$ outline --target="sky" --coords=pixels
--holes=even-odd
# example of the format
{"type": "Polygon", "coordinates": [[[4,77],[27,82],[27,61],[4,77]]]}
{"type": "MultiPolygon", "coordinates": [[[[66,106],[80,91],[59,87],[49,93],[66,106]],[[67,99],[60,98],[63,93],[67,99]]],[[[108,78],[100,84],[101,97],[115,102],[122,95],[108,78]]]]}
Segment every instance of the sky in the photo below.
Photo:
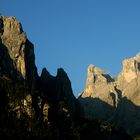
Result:
{"type": "Polygon", "coordinates": [[[71,81],[73,92],[77,98],[80,92],[81,94],[85,87],[87,75],[87,68],[89,64],[93,64],[103,69],[108,73],[117,78],[118,73],[121,72],[122,66],[122,61],[127,58],[133,57],[140,52],[140,0],[22,0],[0,0],[0,13],[6,17],[13,16],[22,23],[23,30],[26,32],[28,38],[34,45],[35,56],[36,58],[35,62],[38,69],[38,73],[40,74],[43,67],[46,67],[51,74],[55,76],[57,72],[57,68],[63,67],[69,77],[71,81]]]}

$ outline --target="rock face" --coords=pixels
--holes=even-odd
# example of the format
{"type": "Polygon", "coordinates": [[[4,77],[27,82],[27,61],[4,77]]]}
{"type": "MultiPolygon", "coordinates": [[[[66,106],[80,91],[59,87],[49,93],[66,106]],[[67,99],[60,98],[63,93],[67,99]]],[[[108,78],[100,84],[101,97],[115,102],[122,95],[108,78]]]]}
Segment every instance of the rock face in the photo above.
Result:
{"type": "Polygon", "coordinates": [[[50,75],[46,68],[43,69],[41,76],[38,76],[37,69],[35,63],[35,58],[33,44],[28,40],[25,32],[24,32],[20,23],[15,17],[6,17],[0,16],[0,93],[0,97],[1,103],[0,112],[4,116],[0,115],[0,135],[9,132],[7,135],[23,135],[28,137],[28,134],[33,135],[37,134],[39,137],[39,133],[46,136],[46,130],[48,130],[48,123],[54,124],[57,128],[59,123],[56,123],[59,117],[61,119],[62,115],[66,118],[70,115],[69,119],[76,114],[78,108],[76,107],[77,101],[74,95],[71,87],[71,83],[66,73],[62,68],[58,69],[58,72],[56,77],[50,75]],[[15,126],[15,130],[11,129],[15,126]],[[42,131],[42,127],[46,127],[42,131]],[[22,130],[24,132],[18,132],[22,130]]]}
{"type": "MultiPolygon", "coordinates": [[[[78,101],[73,94],[71,83],[65,71],[61,68],[58,69],[56,76],[52,76],[45,67],[42,71],[41,76],[38,75],[37,70],[35,63],[35,59],[33,45],[27,38],[26,34],[23,31],[21,24],[13,17],[6,17],[0,16],[0,137],[5,139],[13,137],[19,139],[23,139],[36,137],[39,139],[46,139],[50,140],[54,139],[59,140],[67,140],[71,139],[78,140],[86,140],[88,135],[89,140],[96,139],[94,140],[103,139],[121,139],[130,140],[132,139],[129,135],[124,132],[117,130],[109,124],[103,123],[103,124],[97,121],[91,120],[86,119],[81,117],[82,109],[78,101]]],[[[91,94],[91,88],[95,89],[94,85],[92,88],[92,83],[97,83],[101,80],[104,85],[104,89],[108,82],[112,83],[106,90],[107,93],[113,90],[114,80],[109,75],[98,69],[91,66],[89,69],[89,78],[87,82],[87,88],[85,93],[89,95],[91,94]],[[96,75],[92,75],[92,70],[95,71],[96,75]],[[88,87],[89,83],[91,85],[88,87]]],[[[112,103],[109,98],[110,103],[113,107],[117,104],[112,103]]],[[[104,100],[106,100],[108,96],[104,96],[104,100]]],[[[100,86],[96,88],[98,92],[100,86]]]]}
{"type": "Polygon", "coordinates": [[[86,116],[90,117],[88,118],[93,118],[93,116],[96,118],[103,120],[107,120],[114,112],[114,108],[116,108],[118,103],[118,94],[116,90],[116,86],[115,79],[104,71],[97,67],[96,68],[93,64],[89,65],[88,70],[86,87],[79,99],[82,103],[85,111],[86,116]],[[105,115],[100,115],[103,113],[105,115]],[[99,101],[101,100],[102,102],[99,101]]]}
{"type": "Polygon", "coordinates": [[[123,64],[123,69],[121,73],[119,74],[116,82],[122,94],[121,95],[122,97],[119,104],[118,109],[118,117],[115,116],[114,119],[118,124],[119,125],[123,126],[130,134],[139,134],[140,132],[140,94],[140,56],[139,54],[135,56],[135,57],[124,60],[122,66],[123,64]],[[124,118],[126,119],[121,119],[124,118]]]}
{"type": "Polygon", "coordinates": [[[36,69],[35,62],[35,58],[34,53],[33,44],[27,39],[26,34],[23,30],[21,24],[13,17],[9,17],[5,18],[2,16],[0,16],[0,46],[1,52],[0,57],[1,55],[0,62],[0,67],[1,73],[6,74],[12,78],[14,79],[21,80],[25,79],[26,80],[32,82],[36,69]]]}
{"type": "Polygon", "coordinates": [[[119,74],[117,79],[115,79],[104,71],[99,68],[94,66],[95,65],[90,65],[88,68],[87,81],[85,89],[81,95],[80,94],[79,100],[84,109],[84,116],[85,116],[91,119],[95,118],[104,121],[112,122],[116,125],[120,127],[123,127],[128,133],[132,134],[136,133],[140,133],[140,107],[139,109],[140,101],[140,56],[139,54],[135,56],[135,57],[124,60],[122,66],[123,64],[123,70],[119,74]]]}
{"type": "Polygon", "coordinates": [[[140,54],[139,54],[134,57],[129,59],[124,60],[123,63],[123,68],[122,72],[118,75],[117,83],[119,87],[122,92],[122,95],[125,96],[135,104],[138,106],[140,105],[140,54]]]}
{"type": "Polygon", "coordinates": [[[114,86],[115,88],[115,84],[114,80],[115,81],[113,77],[112,77],[104,71],[99,68],[94,66],[95,65],[90,65],[88,68],[88,73],[86,87],[83,94],[82,93],[81,97],[91,97],[100,98],[104,101],[108,100],[108,103],[113,106],[115,104],[111,101],[112,99],[112,98],[110,94],[111,93],[115,91],[114,86]],[[111,99],[107,98],[110,96],[111,99]]]}

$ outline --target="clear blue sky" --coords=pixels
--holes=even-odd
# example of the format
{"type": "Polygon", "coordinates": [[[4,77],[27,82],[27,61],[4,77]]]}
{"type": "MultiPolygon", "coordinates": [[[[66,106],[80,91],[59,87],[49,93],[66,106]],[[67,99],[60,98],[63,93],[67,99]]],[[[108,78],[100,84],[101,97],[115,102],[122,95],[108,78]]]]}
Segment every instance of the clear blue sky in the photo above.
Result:
{"type": "Polygon", "coordinates": [[[136,54],[140,52],[140,0],[21,0],[0,0],[0,12],[6,16],[14,16],[22,23],[24,31],[26,32],[29,39],[34,45],[35,52],[36,58],[36,64],[38,68],[38,73],[40,74],[42,68],[46,67],[52,75],[56,75],[57,68],[63,67],[67,73],[72,83],[72,88],[76,97],[80,92],[82,92],[85,86],[88,65],[92,63],[93,64],[103,69],[115,77],[121,70],[121,61],[126,58],[135,56],[136,54]]]}

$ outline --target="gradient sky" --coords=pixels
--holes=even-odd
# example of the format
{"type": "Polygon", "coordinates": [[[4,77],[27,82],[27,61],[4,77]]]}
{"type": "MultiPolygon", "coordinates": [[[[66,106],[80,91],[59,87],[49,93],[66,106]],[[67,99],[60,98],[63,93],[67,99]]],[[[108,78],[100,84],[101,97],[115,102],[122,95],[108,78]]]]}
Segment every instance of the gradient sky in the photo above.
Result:
{"type": "Polygon", "coordinates": [[[45,66],[52,75],[56,75],[57,68],[63,67],[67,73],[71,81],[73,90],[76,97],[82,92],[85,86],[88,65],[92,63],[93,64],[103,69],[107,72],[115,77],[121,71],[122,67],[121,61],[125,59],[134,56],[140,52],[140,0],[21,0],[0,0],[0,12],[5,16],[14,16],[22,23],[23,29],[26,32],[29,39],[34,45],[35,54],[36,58],[36,64],[38,68],[39,76],[43,67],[45,66]]]}

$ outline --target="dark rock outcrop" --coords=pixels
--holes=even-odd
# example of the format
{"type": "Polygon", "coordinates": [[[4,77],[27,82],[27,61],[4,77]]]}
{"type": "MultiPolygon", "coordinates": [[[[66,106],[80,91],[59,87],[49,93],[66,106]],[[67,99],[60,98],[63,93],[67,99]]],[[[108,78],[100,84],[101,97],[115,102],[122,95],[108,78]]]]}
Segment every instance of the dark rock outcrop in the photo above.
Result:
{"type": "Polygon", "coordinates": [[[35,58],[33,45],[27,38],[26,34],[23,30],[21,25],[15,17],[6,17],[0,16],[0,82],[0,90],[2,103],[1,110],[5,111],[5,118],[8,117],[9,126],[5,124],[4,128],[5,130],[7,126],[7,131],[13,131],[9,127],[12,125],[21,125],[21,126],[16,126],[20,131],[21,127],[26,127],[25,132],[26,133],[33,131],[37,132],[37,126],[41,127],[43,124],[47,124],[49,122],[54,122],[58,120],[59,114],[58,110],[62,110],[61,113],[65,112],[71,116],[75,116],[76,112],[76,104],[77,100],[73,94],[70,81],[66,73],[63,69],[59,69],[56,77],[51,76],[44,67],[41,76],[38,76],[37,69],[35,63],[35,58]],[[23,120],[25,126],[23,126],[21,124],[13,123],[12,119],[18,122],[21,120],[23,120]],[[14,116],[9,118],[10,115],[14,116]]]}

